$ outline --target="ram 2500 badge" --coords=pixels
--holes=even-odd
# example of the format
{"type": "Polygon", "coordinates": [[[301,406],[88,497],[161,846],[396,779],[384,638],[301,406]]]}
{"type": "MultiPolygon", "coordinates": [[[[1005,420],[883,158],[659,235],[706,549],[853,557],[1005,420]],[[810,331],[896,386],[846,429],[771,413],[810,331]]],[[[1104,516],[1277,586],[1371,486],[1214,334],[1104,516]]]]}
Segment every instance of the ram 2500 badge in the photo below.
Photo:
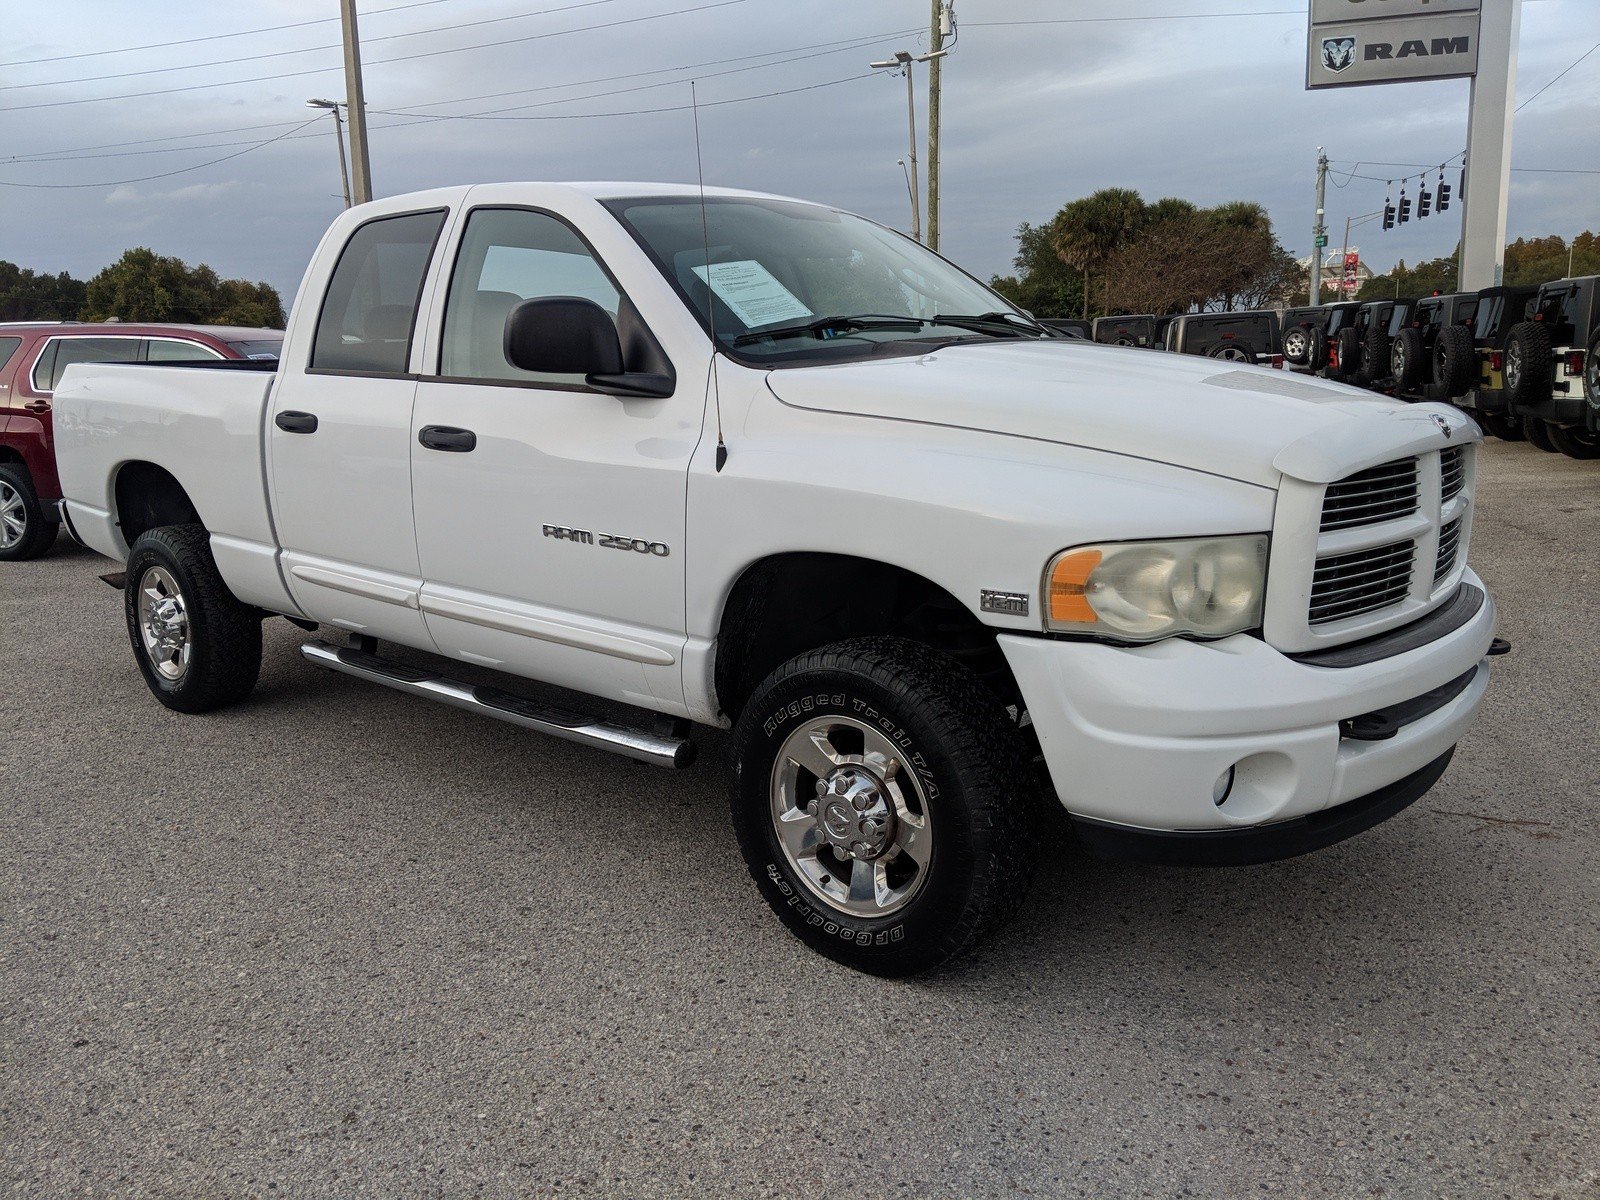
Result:
{"type": "Polygon", "coordinates": [[[135,658],[157,700],[196,713],[241,699],[257,679],[264,615],[349,634],[302,647],[314,664],[669,768],[687,764],[696,725],[733,728],[732,822],[757,888],[794,933],[835,960],[885,975],[926,969],[975,944],[1017,904],[1033,871],[1032,798],[1047,788],[1095,852],[1157,862],[1245,863],[1301,854],[1394,815],[1439,779],[1487,689],[1495,608],[1468,563],[1479,430],[1448,406],[1402,404],[1284,372],[1057,339],[953,265],[893,231],[831,207],[750,193],[656,185],[490,184],[384,199],[340,216],[308,266],[276,370],[117,365],[71,367],[55,397],[65,514],[77,538],[127,564],[125,608],[135,658]],[[595,713],[538,699],[523,679],[595,697],[595,713]],[[452,661],[498,672],[504,687],[464,682],[452,661]]]}

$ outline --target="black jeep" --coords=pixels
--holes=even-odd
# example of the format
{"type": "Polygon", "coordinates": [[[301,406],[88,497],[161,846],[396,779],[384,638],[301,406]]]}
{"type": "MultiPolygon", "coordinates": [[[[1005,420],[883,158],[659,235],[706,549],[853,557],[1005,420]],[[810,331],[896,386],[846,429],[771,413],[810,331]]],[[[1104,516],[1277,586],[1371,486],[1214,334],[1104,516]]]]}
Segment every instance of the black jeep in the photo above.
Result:
{"type": "Polygon", "coordinates": [[[1541,449],[1556,450],[1578,459],[1600,458],[1600,376],[1594,364],[1600,352],[1600,275],[1544,283],[1532,304],[1531,319],[1514,325],[1507,340],[1504,364],[1504,384],[1512,413],[1520,418],[1526,438],[1541,449]]]}
{"type": "Polygon", "coordinates": [[[1388,391],[1392,385],[1390,370],[1390,350],[1393,339],[1409,324],[1411,310],[1415,302],[1409,299],[1368,301],[1361,305],[1351,323],[1337,334],[1336,347],[1343,380],[1378,391],[1388,391]]]}
{"type": "Polygon", "coordinates": [[[1280,318],[1281,340],[1279,348],[1289,369],[1302,372],[1314,372],[1325,364],[1326,330],[1331,306],[1318,305],[1284,310],[1280,318]],[[1319,362],[1316,352],[1314,329],[1320,333],[1324,352],[1319,362]]]}
{"type": "Polygon", "coordinates": [[[1156,339],[1156,325],[1158,318],[1149,314],[1098,317],[1094,319],[1092,329],[1093,341],[1104,344],[1150,348],[1159,344],[1156,339]]]}
{"type": "Polygon", "coordinates": [[[1520,423],[1509,410],[1503,380],[1505,350],[1511,328],[1528,318],[1531,305],[1539,290],[1536,285],[1486,288],[1479,293],[1473,325],[1473,335],[1476,363],[1474,387],[1455,399],[1455,403],[1471,412],[1486,432],[1506,440],[1523,440],[1520,423]]]}
{"type": "MultiPolygon", "coordinates": [[[[1312,361],[1318,364],[1314,373],[1336,381],[1352,382],[1359,367],[1361,342],[1359,330],[1352,334],[1345,334],[1344,330],[1354,328],[1364,305],[1356,301],[1342,301],[1324,306],[1327,311],[1326,325],[1322,331],[1321,342],[1324,348],[1319,352],[1317,346],[1312,346],[1312,361]]],[[[1312,338],[1316,342],[1316,335],[1313,331],[1312,338]]]]}
{"type": "Polygon", "coordinates": [[[1165,333],[1165,348],[1169,351],[1253,365],[1282,367],[1284,358],[1279,349],[1280,337],[1279,317],[1275,311],[1233,312],[1188,314],[1174,318],[1165,333]]]}
{"type": "Polygon", "coordinates": [[[1392,337],[1390,348],[1390,373],[1393,395],[1410,400],[1446,401],[1470,391],[1476,379],[1477,362],[1474,350],[1472,329],[1479,299],[1477,292],[1423,297],[1412,307],[1407,324],[1392,337]]]}
{"type": "Polygon", "coordinates": [[[1093,335],[1091,322],[1079,319],[1065,319],[1037,318],[1039,324],[1049,330],[1056,336],[1071,338],[1079,340],[1091,340],[1093,335]]]}

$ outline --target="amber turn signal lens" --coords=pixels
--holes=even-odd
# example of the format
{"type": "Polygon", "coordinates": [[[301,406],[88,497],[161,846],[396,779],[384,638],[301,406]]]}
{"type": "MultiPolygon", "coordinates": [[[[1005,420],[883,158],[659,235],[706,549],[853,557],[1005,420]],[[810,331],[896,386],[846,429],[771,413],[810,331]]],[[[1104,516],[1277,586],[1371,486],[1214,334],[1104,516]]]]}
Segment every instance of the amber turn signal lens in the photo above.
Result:
{"type": "Polygon", "coordinates": [[[1098,550],[1084,550],[1064,555],[1054,562],[1049,583],[1049,611],[1052,622],[1090,624],[1097,622],[1097,617],[1087,598],[1086,587],[1089,578],[1102,559],[1102,552],[1098,550]]]}

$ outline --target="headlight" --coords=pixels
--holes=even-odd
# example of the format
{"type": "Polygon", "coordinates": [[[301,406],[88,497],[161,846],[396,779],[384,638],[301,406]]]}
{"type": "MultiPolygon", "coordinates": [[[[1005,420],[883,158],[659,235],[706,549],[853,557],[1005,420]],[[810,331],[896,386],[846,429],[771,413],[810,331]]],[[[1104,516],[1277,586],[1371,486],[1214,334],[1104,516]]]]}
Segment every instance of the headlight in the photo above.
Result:
{"type": "Polygon", "coordinates": [[[1050,562],[1045,574],[1045,627],[1052,631],[1096,634],[1120,640],[1145,642],[1182,634],[1217,638],[1255,628],[1261,624],[1269,536],[1261,535],[1091,545],[1063,551],[1050,562]]]}

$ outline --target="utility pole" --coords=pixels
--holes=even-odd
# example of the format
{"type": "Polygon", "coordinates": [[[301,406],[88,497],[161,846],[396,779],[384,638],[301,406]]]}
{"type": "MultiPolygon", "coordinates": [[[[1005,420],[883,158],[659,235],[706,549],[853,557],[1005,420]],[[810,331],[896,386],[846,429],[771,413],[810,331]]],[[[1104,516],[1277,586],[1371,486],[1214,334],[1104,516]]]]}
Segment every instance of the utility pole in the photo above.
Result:
{"type": "Polygon", "coordinates": [[[1512,133],[1515,105],[1515,87],[1522,0],[1484,0],[1480,21],[1478,73],[1472,78],[1463,201],[1463,237],[1459,286],[1470,292],[1503,283],[1512,133]]]}
{"type": "Polygon", "coordinates": [[[311,99],[306,102],[307,107],[326,110],[332,114],[335,130],[344,203],[347,210],[352,203],[339,102],[322,99],[311,99]]]}
{"type": "Polygon", "coordinates": [[[1319,145],[1314,228],[1314,244],[1309,289],[1309,302],[1313,307],[1320,304],[1323,253],[1327,242],[1327,232],[1325,224],[1325,197],[1329,160],[1323,149],[1319,145]]]}
{"type": "Polygon", "coordinates": [[[915,63],[933,61],[948,52],[943,50],[933,51],[920,56],[914,56],[902,49],[891,59],[874,61],[869,64],[873,69],[890,69],[903,71],[906,78],[909,132],[909,176],[911,184],[912,220],[911,235],[914,241],[922,242],[919,198],[917,192],[918,171],[913,68],[915,63]]]}
{"type": "Polygon", "coordinates": [[[939,246],[940,192],[940,168],[939,149],[942,105],[941,60],[945,37],[950,33],[953,19],[953,5],[951,0],[932,0],[929,76],[927,172],[928,247],[936,252],[939,246]]]}
{"type": "Polygon", "coordinates": [[[354,176],[354,204],[371,202],[372,192],[365,105],[360,58],[356,0],[340,0],[345,64],[347,102],[351,154],[354,176]]]}

